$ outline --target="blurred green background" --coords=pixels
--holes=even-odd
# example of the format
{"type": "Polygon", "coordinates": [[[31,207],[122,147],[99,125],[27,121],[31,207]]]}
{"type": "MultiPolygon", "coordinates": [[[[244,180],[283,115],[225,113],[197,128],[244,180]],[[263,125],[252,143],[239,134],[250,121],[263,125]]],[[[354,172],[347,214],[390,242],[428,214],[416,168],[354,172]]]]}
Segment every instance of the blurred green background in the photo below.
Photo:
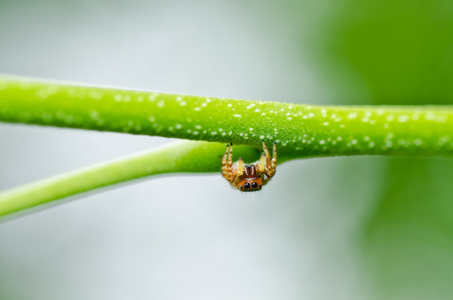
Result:
{"type": "MultiPolygon", "coordinates": [[[[451,299],[453,295],[453,163],[451,159],[429,158],[348,157],[304,160],[287,163],[279,167],[277,177],[260,193],[243,195],[234,190],[218,175],[159,178],[115,189],[0,223],[0,299],[352,299],[451,299]]],[[[451,104],[453,96],[453,3],[449,1],[332,0],[263,2],[259,1],[106,1],[0,0],[0,72],[101,85],[214,96],[320,104],[451,104]]],[[[167,143],[169,139],[5,124],[0,124],[0,189],[7,188],[167,143]]]]}

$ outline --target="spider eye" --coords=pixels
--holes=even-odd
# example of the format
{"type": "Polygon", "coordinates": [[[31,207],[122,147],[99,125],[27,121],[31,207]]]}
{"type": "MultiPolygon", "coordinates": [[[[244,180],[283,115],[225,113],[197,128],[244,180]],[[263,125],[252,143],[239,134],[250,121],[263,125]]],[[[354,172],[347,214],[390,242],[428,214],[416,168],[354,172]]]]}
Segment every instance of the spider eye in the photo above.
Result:
{"type": "Polygon", "coordinates": [[[246,189],[249,189],[250,187],[250,183],[246,182],[244,185],[245,190],[246,189]]]}
{"type": "Polygon", "coordinates": [[[251,184],[252,188],[257,188],[258,184],[255,182],[254,182],[251,184]]]}

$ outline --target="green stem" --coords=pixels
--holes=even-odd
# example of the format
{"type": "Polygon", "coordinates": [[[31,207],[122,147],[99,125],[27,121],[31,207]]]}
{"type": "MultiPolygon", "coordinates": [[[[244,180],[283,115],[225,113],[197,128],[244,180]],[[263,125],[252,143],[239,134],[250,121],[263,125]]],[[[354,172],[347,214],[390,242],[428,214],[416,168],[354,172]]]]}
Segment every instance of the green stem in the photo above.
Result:
{"type": "MultiPolygon", "coordinates": [[[[0,216],[6,215],[80,193],[135,179],[153,175],[172,173],[185,173],[218,172],[220,178],[220,164],[225,148],[225,144],[187,141],[175,143],[169,146],[98,165],[58,176],[4,192],[0,194],[0,216]]],[[[249,161],[255,160],[260,154],[252,147],[239,146],[234,149],[235,158],[240,156],[249,161]]]]}
{"type": "Polygon", "coordinates": [[[200,143],[188,142],[74,172],[8,191],[0,194],[0,216],[83,192],[130,180],[152,175],[179,172],[220,172],[220,160],[227,143],[231,142],[254,147],[238,147],[235,151],[235,157],[242,156],[247,162],[259,157],[262,139],[277,143],[279,162],[297,158],[348,155],[362,155],[449,156],[453,154],[453,107],[391,107],[319,106],[181,95],[90,87],[4,76],[0,76],[0,121],[7,122],[153,135],[222,143],[200,143]]]}
{"type": "Polygon", "coordinates": [[[260,148],[260,139],[277,142],[280,153],[292,158],[320,156],[379,154],[383,155],[451,155],[453,151],[453,107],[389,107],[319,106],[244,100],[222,99],[207,97],[89,87],[50,82],[32,81],[28,79],[0,76],[0,121],[75,128],[122,132],[218,142],[232,142],[260,148]]]}

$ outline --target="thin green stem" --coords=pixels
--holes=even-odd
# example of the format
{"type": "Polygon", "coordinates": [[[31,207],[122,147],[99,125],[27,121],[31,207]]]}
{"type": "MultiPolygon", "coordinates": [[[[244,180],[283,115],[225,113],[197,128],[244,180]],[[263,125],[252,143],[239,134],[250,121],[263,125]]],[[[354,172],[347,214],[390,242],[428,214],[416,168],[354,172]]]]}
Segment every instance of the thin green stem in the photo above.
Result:
{"type": "MultiPolygon", "coordinates": [[[[0,216],[6,215],[53,201],[59,199],[115,184],[152,175],[175,173],[193,173],[220,172],[220,164],[226,144],[188,141],[175,143],[162,148],[138,154],[102,164],[72,172],[0,193],[0,216]]],[[[235,156],[251,161],[257,159],[260,153],[251,147],[239,146],[235,148],[235,156]]]]}

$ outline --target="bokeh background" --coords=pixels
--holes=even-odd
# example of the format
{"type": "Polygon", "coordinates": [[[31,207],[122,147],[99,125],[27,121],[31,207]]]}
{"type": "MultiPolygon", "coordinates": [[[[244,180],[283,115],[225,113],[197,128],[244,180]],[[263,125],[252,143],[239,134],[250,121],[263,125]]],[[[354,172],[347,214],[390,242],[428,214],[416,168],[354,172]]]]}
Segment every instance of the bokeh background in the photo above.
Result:
{"type": "MultiPolygon", "coordinates": [[[[293,161],[279,166],[277,175],[262,192],[245,195],[233,190],[219,174],[161,177],[97,193],[0,223],[0,299],[395,299],[451,299],[453,295],[453,160],[438,158],[347,157],[293,161]]],[[[319,104],[451,104],[453,99],[453,5],[449,0],[424,1],[381,0],[261,1],[180,1],[0,0],[0,72],[107,86],[225,97],[319,104]]],[[[166,138],[6,124],[0,124],[0,190],[173,142],[166,138]]]]}

